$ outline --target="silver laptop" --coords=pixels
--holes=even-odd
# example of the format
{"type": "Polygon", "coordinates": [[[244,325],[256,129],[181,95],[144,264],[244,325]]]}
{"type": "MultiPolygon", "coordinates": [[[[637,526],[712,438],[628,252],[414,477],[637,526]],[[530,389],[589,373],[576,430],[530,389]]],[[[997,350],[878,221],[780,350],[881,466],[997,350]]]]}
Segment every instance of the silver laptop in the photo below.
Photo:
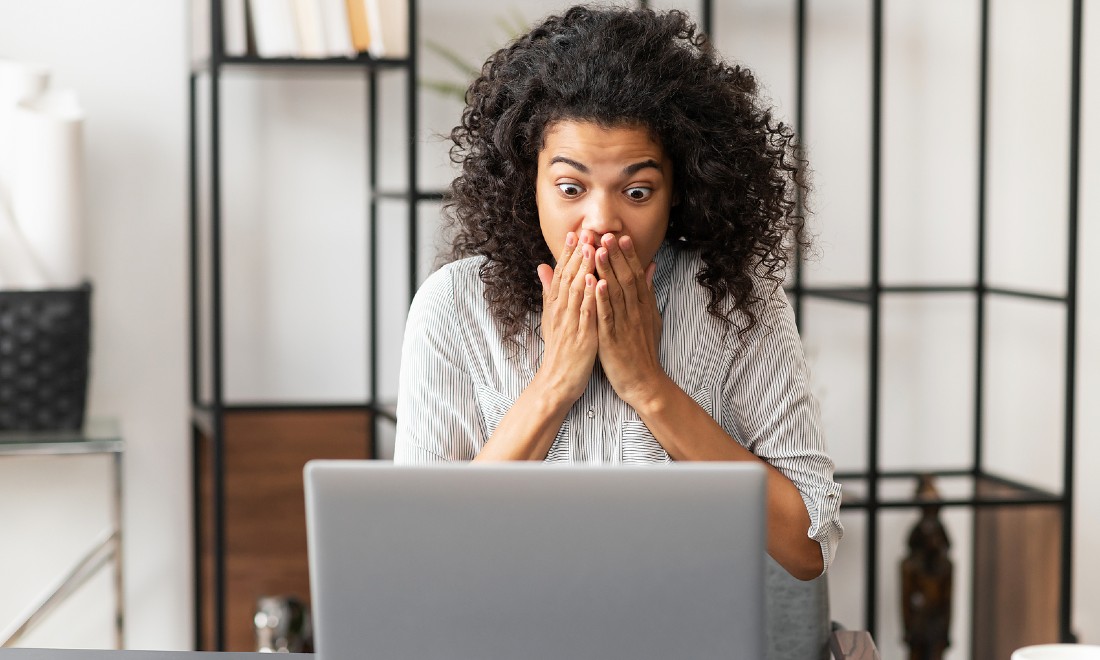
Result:
{"type": "Polygon", "coordinates": [[[312,461],[305,468],[309,563],[315,643],[319,660],[535,660],[712,658],[758,660],[764,656],[765,473],[760,465],[740,463],[700,463],[637,467],[550,466],[524,463],[406,467],[372,461],[312,461]]]}

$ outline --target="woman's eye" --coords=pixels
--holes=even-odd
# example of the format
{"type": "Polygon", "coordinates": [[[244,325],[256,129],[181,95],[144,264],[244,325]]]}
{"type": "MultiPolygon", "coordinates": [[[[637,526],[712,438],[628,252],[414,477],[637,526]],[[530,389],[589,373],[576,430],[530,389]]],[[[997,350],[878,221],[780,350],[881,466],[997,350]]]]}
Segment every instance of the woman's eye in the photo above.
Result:
{"type": "Polygon", "coordinates": [[[567,197],[577,197],[583,190],[579,184],[571,183],[560,183],[556,185],[560,191],[567,197]]]}
{"type": "Polygon", "coordinates": [[[626,194],[632,201],[646,201],[653,193],[651,188],[640,186],[637,186],[626,189],[626,194]]]}

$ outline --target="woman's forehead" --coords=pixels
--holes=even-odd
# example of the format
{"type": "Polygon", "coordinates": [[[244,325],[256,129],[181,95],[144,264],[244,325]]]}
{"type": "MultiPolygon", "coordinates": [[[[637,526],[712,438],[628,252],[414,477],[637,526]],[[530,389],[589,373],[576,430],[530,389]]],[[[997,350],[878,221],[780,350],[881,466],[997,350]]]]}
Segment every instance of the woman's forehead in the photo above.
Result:
{"type": "Polygon", "coordinates": [[[637,122],[606,126],[596,122],[584,120],[561,120],[548,125],[539,156],[540,162],[559,156],[580,155],[590,159],[607,160],[628,159],[652,159],[662,162],[666,156],[661,145],[648,127],[637,122]]]}
{"type": "Polygon", "coordinates": [[[563,117],[553,118],[546,122],[542,128],[540,137],[541,139],[540,150],[544,148],[546,140],[551,133],[560,131],[563,127],[576,126],[588,126],[605,130],[627,129],[641,131],[647,133],[651,140],[658,144],[662,142],[660,135],[652,125],[632,117],[625,117],[609,120],[602,118],[593,118],[581,116],[576,117],[567,115],[563,117]]]}

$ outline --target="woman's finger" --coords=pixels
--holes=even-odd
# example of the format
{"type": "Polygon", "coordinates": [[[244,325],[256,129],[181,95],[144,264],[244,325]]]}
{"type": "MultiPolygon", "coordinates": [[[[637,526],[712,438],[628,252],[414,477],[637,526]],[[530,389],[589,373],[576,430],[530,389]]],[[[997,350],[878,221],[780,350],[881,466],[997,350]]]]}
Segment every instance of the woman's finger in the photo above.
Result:
{"type": "Polygon", "coordinates": [[[547,264],[539,264],[536,269],[539,280],[542,286],[542,290],[544,301],[546,301],[548,295],[551,290],[553,280],[555,276],[555,271],[547,264]]]}
{"type": "Polygon", "coordinates": [[[629,278],[639,294],[643,282],[645,282],[645,267],[638,258],[633,241],[629,236],[623,236],[619,238],[618,245],[626,266],[629,271],[629,278]]]}
{"type": "Polygon", "coordinates": [[[553,271],[553,277],[550,283],[550,290],[551,300],[555,299],[560,291],[563,274],[568,264],[576,254],[577,240],[577,235],[573,232],[568,232],[565,238],[565,243],[560,256],[555,265],[553,271]]]}
{"type": "Polygon", "coordinates": [[[576,310],[581,305],[585,291],[585,286],[586,278],[591,275],[593,269],[591,265],[594,254],[590,245],[582,244],[577,252],[581,254],[580,263],[575,273],[571,278],[569,283],[568,302],[569,307],[576,310]]]}
{"type": "Polygon", "coordinates": [[[605,242],[596,253],[596,266],[607,295],[610,313],[622,315],[624,319],[627,312],[624,292],[611,262],[612,258],[605,242]]]}
{"type": "Polygon", "coordinates": [[[569,260],[565,263],[560,265],[558,275],[559,280],[555,288],[556,292],[556,298],[561,303],[567,303],[569,299],[569,292],[576,276],[581,270],[583,259],[583,245],[577,244],[571,254],[569,260]]]}
{"type": "Polygon", "coordinates": [[[590,333],[598,327],[596,317],[598,304],[596,299],[599,283],[594,275],[590,274],[585,274],[585,284],[584,297],[581,305],[578,329],[582,336],[590,333]]]}
{"type": "Polygon", "coordinates": [[[615,324],[615,314],[609,293],[609,284],[607,279],[602,279],[595,285],[595,297],[599,334],[602,339],[609,340],[614,332],[615,324]]]}
{"type": "Polygon", "coordinates": [[[610,265],[628,300],[632,291],[635,299],[637,299],[637,285],[634,272],[620,245],[625,236],[618,240],[613,235],[609,234],[603,237],[602,244],[607,249],[610,265]]]}

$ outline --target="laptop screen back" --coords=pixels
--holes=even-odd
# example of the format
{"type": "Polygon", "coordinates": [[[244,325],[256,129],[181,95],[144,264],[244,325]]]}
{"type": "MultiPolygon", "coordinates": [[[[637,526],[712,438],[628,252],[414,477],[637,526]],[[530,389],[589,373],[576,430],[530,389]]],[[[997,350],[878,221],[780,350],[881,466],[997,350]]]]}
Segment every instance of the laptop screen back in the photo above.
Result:
{"type": "Polygon", "coordinates": [[[565,467],[530,464],[461,465],[405,467],[367,461],[313,461],[305,469],[309,557],[315,640],[319,660],[345,660],[349,658],[444,660],[715,658],[759,660],[764,655],[764,469],[754,464],[703,463],[634,467],[565,467]]]}

